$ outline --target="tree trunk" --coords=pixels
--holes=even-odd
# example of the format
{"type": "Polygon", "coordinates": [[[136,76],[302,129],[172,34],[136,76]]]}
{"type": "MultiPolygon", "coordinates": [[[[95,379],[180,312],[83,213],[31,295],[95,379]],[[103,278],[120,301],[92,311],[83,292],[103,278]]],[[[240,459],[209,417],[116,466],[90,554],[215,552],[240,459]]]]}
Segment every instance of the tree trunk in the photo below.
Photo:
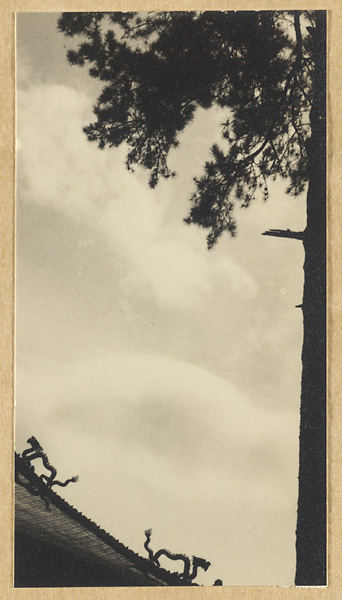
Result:
{"type": "Polygon", "coordinates": [[[316,27],[312,32],[314,49],[314,96],[310,115],[311,135],[307,148],[309,164],[309,184],[307,198],[307,228],[303,240],[305,249],[303,311],[304,333],[302,356],[303,369],[302,376],[300,430],[299,487],[296,548],[297,554],[295,585],[326,585],[326,579],[326,418],[326,15],[325,11],[316,11],[316,27]]]}

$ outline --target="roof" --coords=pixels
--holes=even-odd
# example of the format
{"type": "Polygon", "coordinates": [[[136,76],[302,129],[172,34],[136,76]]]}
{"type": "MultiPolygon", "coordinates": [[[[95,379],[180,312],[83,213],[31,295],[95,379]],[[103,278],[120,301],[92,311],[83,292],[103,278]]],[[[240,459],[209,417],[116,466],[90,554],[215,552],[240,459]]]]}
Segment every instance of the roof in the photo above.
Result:
{"type": "MultiPolygon", "coordinates": [[[[32,560],[31,554],[35,545],[39,544],[39,561],[44,561],[44,557],[52,547],[55,552],[67,552],[85,564],[96,565],[110,576],[111,585],[152,586],[173,586],[198,585],[180,578],[180,574],[170,572],[158,566],[134,552],[72,506],[44,483],[36,474],[33,467],[16,453],[15,458],[15,528],[17,539],[28,539],[26,554],[23,559],[32,560]],[[115,581],[126,582],[115,585],[115,581]]],[[[18,587],[30,587],[22,584],[18,587]]],[[[34,583],[32,587],[41,587],[34,583]]]]}

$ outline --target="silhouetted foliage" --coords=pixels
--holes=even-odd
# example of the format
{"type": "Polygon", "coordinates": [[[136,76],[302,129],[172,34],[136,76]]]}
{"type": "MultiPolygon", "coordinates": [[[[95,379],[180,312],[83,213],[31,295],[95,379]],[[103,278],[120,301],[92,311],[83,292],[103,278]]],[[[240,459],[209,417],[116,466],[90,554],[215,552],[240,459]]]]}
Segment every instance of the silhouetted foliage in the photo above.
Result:
{"type": "Polygon", "coordinates": [[[312,79],[311,38],[306,27],[314,24],[314,13],[304,12],[301,25],[299,13],[250,11],[246,12],[166,12],[142,14],[138,13],[64,13],[59,21],[59,29],[69,37],[83,35],[77,50],[68,51],[68,59],[72,65],[89,65],[89,74],[105,84],[94,108],[95,122],[84,128],[89,140],[97,142],[100,148],[128,143],[127,166],[132,170],[137,163],[151,170],[150,184],[153,188],[160,178],[174,175],[167,162],[170,149],[178,146],[178,135],[193,118],[197,107],[208,108],[214,104],[227,109],[227,118],[222,125],[222,147],[212,146],[212,160],[206,163],[204,176],[196,180],[190,214],[185,222],[198,224],[209,229],[208,246],[212,246],[223,231],[227,230],[234,236],[236,224],[232,214],[235,203],[246,208],[258,193],[266,199],[268,195],[267,178],[279,175],[289,179],[288,192],[297,195],[303,191],[307,178],[306,142],[310,131],[308,112],[312,101],[312,79]]]}

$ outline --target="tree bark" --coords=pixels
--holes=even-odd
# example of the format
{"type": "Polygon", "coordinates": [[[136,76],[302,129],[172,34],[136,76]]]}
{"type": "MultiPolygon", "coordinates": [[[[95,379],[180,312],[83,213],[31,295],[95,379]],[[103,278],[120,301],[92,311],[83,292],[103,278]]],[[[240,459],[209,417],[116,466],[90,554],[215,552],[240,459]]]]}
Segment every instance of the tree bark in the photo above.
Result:
{"type": "Polygon", "coordinates": [[[307,198],[307,226],[303,241],[305,250],[304,275],[303,313],[304,333],[302,356],[303,369],[302,374],[299,467],[299,487],[296,541],[297,559],[295,585],[326,585],[326,563],[327,559],[326,546],[327,517],[326,502],[326,15],[325,11],[316,11],[316,27],[312,31],[314,51],[314,71],[313,102],[310,115],[311,135],[307,148],[309,165],[309,182],[307,198]]]}

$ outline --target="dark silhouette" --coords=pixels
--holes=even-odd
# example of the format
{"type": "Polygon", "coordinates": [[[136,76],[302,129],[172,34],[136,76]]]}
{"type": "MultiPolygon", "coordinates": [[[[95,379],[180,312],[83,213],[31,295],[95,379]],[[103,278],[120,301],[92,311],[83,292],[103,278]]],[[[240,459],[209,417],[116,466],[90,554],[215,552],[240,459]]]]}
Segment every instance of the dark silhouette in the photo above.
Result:
{"type": "Polygon", "coordinates": [[[183,573],[180,574],[182,578],[188,581],[192,581],[197,577],[198,568],[202,568],[206,572],[211,563],[202,558],[194,556],[190,559],[187,555],[177,553],[173,553],[165,549],[161,549],[154,553],[149,546],[151,535],[153,530],[151,529],[145,531],[146,540],[143,547],[147,550],[150,560],[158,566],[160,566],[159,559],[162,555],[172,560],[182,560],[184,563],[184,568],[183,573]],[[190,571],[191,567],[193,569],[190,571]]]}
{"type": "Polygon", "coordinates": [[[203,176],[195,179],[188,224],[196,224],[208,229],[208,248],[212,247],[224,231],[236,235],[235,206],[247,208],[255,198],[269,199],[268,179],[282,177],[288,181],[288,193],[297,196],[306,191],[307,223],[305,234],[265,233],[301,240],[305,248],[304,288],[302,308],[304,325],[300,436],[299,494],[298,500],[296,585],[326,585],[326,12],[302,11],[189,12],[111,13],[62,13],[57,27],[68,37],[82,36],[78,49],[68,51],[68,61],[74,65],[89,65],[89,74],[103,82],[103,89],[94,107],[95,122],[83,128],[89,140],[97,142],[100,148],[118,146],[124,141],[128,146],[126,165],[130,170],[137,164],[149,169],[151,188],[156,185],[160,177],[167,178],[174,175],[167,162],[169,151],[177,146],[179,134],[193,118],[198,107],[208,108],[214,105],[227,109],[227,117],[222,126],[222,144],[212,146],[212,160],[206,163],[203,176]]]}
{"type": "Polygon", "coordinates": [[[47,487],[51,488],[53,486],[57,485],[62,487],[66,487],[69,483],[78,481],[78,476],[74,476],[70,478],[63,482],[55,479],[57,474],[57,469],[50,464],[49,460],[42,447],[36,438],[33,436],[26,441],[30,444],[31,448],[24,450],[22,454],[22,458],[28,463],[30,463],[37,458],[41,458],[45,468],[50,471],[51,475],[49,476],[44,474],[40,475],[40,479],[46,483],[47,487]]]}
{"type": "Polygon", "coordinates": [[[292,231],[289,229],[285,230],[275,229],[271,229],[261,234],[268,236],[281,237],[289,239],[295,239],[303,241],[305,233],[306,232],[298,232],[292,231]]]}

